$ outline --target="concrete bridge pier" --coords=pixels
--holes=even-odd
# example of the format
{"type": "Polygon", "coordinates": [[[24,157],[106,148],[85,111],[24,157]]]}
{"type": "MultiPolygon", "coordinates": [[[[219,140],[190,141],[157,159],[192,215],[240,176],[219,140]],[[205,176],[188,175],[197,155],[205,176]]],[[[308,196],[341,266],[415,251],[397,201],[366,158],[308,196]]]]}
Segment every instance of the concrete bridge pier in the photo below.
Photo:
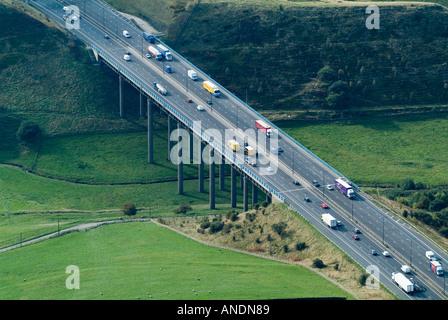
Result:
{"type": "Polygon", "coordinates": [[[175,124],[175,120],[169,115],[168,116],[168,155],[167,160],[170,161],[171,159],[171,158],[170,154],[172,149],[173,143],[170,138],[172,133],[174,129],[175,124]]]}
{"type": "Polygon", "coordinates": [[[182,136],[180,132],[181,132],[182,126],[180,122],[177,123],[178,133],[178,148],[177,152],[178,158],[180,160],[178,164],[178,193],[179,195],[183,195],[183,162],[182,158],[184,150],[182,148],[184,141],[182,141],[182,136]]]}
{"type": "Polygon", "coordinates": [[[215,209],[215,167],[214,154],[214,150],[212,147],[210,150],[210,159],[209,172],[210,170],[209,177],[209,191],[210,205],[210,209],[215,209]]]}
{"type": "Polygon", "coordinates": [[[140,92],[140,116],[144,116],[145,115],[144,112],[145,112],[144,108],[145,100],[145,96],[141,90],[140,92]]]}
{"type": "Polygon", "coordinates": [[[119,110],[120,118],[124,118],[125,114],[124,105],[124,91],[123,93],[124,87],[124,81],[123,76],[119,75],[119,110]]]}
{"type": "Polygon", "coordinates": [[[153,101],[149,98],[147,98],[147,117],[148,137],[148,161],[149,165],[154,163],[153,148],[153,127],[154,123],[153,118],[153,101]]]}
{"type": "Polygon", "coordinates": [[[245,175],[243,178],[243,205],[244,209],[243,210],[244,212],[248,211],[248,179],[245,175]]]}
{"type": "Polygon", "coordinates": [[[220,191],[224,191],[225,189],[225,165],[223,157],[220,157],[221,161],[219,164],[219,189],[220,191]]]}
{"type": "Polygon", "coordinates": [[[234,208],[236,207],[236,194],[237,190],[236,185],[236,170],[232,165],[231,168],[231,207],[234,208]]]}
{"type": "Polygon", "coordinates": [[[252,183],[252,206],[254,206],[257,202],[258,204],[258,189],[256,185],[254,184],[256,183],[252,183]]]}
{"type": "Polygon", "coordinates": [[[198,181],[199,183],[198,188],[199,193],[204,193],[204,162],[202,158],[202,154],[204,149],[204,145],[201,140],[201,138],[198,138],[199,142],[198,154],[199,153],[201,153],[196,156],[200,157],[198,159],[199,162],[198,167],[198,181]]]}

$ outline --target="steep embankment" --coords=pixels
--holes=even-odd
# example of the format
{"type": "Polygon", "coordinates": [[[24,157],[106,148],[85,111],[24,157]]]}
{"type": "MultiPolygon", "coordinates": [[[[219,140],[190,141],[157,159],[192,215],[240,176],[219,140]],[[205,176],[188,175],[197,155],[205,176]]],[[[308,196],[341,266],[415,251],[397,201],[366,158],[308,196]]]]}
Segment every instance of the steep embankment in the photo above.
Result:
{"type": "Polygon", "coordinates": [[[172,28],[166,39],[170,45],[241,98],[247,97],[249,104],[261,110],[334,110],[349,109],[354,113],[360,112],[362,108],[374,108],[388,106],[434,105],[448,103],[448,54],[445,49],[448,44],[448,15],[442,6],[427,5],[380,6],[381,21],[379,30],[366,29],[366,6],[329,7],[289,6],[256,6],[231,3],[202,3],[191,10],[189,18],[181,17],[182,27],[172,28]],[[326,73],[318,73],[324,66],[330,66],[326,73]],[[336,85],[331,88],[336,81],[343,81],[336,85]]]}

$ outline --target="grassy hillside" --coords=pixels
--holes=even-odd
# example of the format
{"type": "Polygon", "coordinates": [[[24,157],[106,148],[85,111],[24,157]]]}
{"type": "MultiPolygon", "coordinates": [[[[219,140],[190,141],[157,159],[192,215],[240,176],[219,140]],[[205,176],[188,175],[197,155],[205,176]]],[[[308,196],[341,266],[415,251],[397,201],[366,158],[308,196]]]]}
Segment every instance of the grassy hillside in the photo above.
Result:
{"type": "Polygon", "coordinates": [[[353,297],[329,281],[302,267],[267,260],[206,246],[151,223],[127,223],[125,224],[104,226],[84,233],[74,233],[33,245],[3,253],[0,275],[0,299],[5,300],[17,299],[56,300],[132,300],[141,299],[148,300],[267,299],[277,299],[309,297],[341,297],[353,299],[353,297]],[[77,265],[80,271],[80,290],[68,290],[64,284],[68,276],[65,272],[68,265],[77,265]],[[29,268],[29,261],[33,261],[33,268],[29,268]]]}
{"type": "Polygon", "coordinates": [[[359,109],[399,105],[406,106],[419,105],[448,104],[448,55],[443,49],[447,44],[448,24],[447,13],[441,6],[404,4],[381,6],[381,26],[379,30],[368,30],[365,25],[367,16],[365,3],[348,2],[340,3],[273,1],[201,1],[199,5],[190,1],[167,2],[163,4],[149,3],[144,6],[142,1],[130,1],[110,0],[113,4],[140,16],[145,16],[159,20],[163,18],[167,33],[166,41],[175,49],[243,100],[247,95],[249,104],[260,110],[330,110],[347,109],[356,114],[359,109]],[[345,83],[345,96],[340,103],[326,98],[332,93],[331,85],[338,80],[345,83]],[[325,65],[333,70],[323,79],[318,77],[318,73],[325,65]]]}
{"type": "Polygon", "coordinates": [[[211,217],[203,217],[176,219],[163,219],[163,223],[178,230],[183,233],[196,239],[221,246],[228,247],[294,263],[298,263],[314,269],[320,272],[345,288],[361,299],[372,299],[379,300],[392,298],[384,289],[371,290],[360,284],[359,280],[365,271],[342,252],[293,211],[287,210],[284,205],[276,204],[265,208],[261,207],[257,210],[251,210],[245,213],[224,212],[220,215],[211,217]],[[315,259],[321,260],[323,264],[318,269],[314,264],[315,259]],[[276,227],[281,224],[285,225],[283,229],[276,227]],[[222,228],[216,228],[219,224],[222,228]]]}

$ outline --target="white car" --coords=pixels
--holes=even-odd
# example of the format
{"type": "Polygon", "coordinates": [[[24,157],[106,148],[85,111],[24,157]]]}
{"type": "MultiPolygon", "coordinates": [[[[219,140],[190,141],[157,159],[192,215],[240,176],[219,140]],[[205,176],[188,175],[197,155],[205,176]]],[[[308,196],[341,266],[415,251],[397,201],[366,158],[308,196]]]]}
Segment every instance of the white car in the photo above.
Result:
{"type": "Polygon", "coordinates": [[[327,185],[327,189],[329,190],[333,190],[333,186],[331,185],[327,185]]]}
{"type": "Polygon", "coordinates": [[[198,105],[197,108],[199,111],[204,111],[204,107],[202,105],[198,105]]]}
{"type": "Polygon", "coordinates": [[[130,56],[126,54],[123,56],[123,58],[124,60],[129,61],[130,61],[130,56]]]}
{"type": "Polygon", "coordinates": [[[390,257],[390,255],[388,251],[384,251],[382,252],[383,256],[388,257],[390,257]]]}
{"type": "Polygon", "coordinates": [[[268,167],[265,169],[269,172],[272,172],[274,170],[270,167],[268,167]]]}
{"type": "Polygon", "coordinates": [[[130,38],[130,35],[128,31],[124,30],[123,32],[123,36],[127,37],[125,38],[130,38]]]}

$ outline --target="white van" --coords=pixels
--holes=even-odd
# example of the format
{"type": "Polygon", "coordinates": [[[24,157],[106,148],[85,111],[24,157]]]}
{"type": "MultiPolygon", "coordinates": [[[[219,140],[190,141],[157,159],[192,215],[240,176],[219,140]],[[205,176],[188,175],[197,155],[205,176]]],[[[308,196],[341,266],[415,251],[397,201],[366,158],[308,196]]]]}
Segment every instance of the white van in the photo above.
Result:
{"type": "Polygon", "coordinates": [[[124,30],[123,32],[123,36],[127,37],[125,38],[130,38],[130,35],[128,31],[124,30]]]}
{"type": "Polygon", "coordinates": [[[193,80],[197,80],[197,73],[193,70],[188,70],[188,76],[193,80]]]}

